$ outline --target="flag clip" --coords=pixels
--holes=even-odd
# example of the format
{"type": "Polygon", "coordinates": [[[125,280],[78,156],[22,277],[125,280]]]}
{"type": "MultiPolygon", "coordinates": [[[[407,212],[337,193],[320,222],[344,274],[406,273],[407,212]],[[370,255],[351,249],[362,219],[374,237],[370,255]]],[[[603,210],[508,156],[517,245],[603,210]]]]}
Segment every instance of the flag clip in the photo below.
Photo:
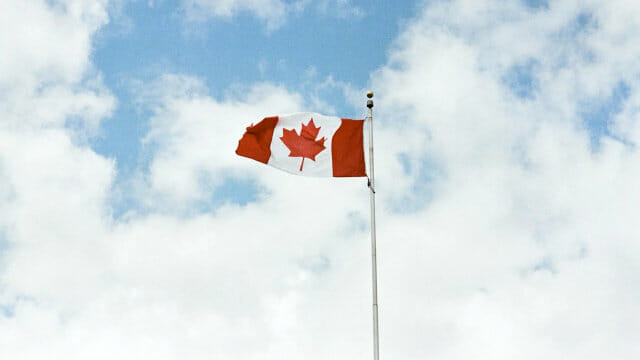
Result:
{"type": "Polygon", "coordinates": [[[375,190],[372,185],[371,180],[368,176],[367,181],[367,185],[371,190],[374,194],[376,193],[375,190]]]}

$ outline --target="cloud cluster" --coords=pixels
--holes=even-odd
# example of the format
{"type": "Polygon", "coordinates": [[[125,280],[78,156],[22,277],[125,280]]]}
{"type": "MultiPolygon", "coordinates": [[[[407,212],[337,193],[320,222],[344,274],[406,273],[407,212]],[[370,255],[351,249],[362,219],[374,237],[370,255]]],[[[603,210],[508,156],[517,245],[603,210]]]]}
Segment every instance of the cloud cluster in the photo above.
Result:
{"type": "Polygon", "coordinates": [[[6,2],[0,5],[1,19],[3,26],[0,47],[4,55],[0,61],[0,92],[3,104],[3,127],[49,126],[54,127],[73,125],[83,133],[95,131],[101,118],[110,113],[115,101],[104,88],[97,74],[91,74],[89,55],[91,51],[91,35],[108,20],[104,1],[58,1],[53,5],[37,1],[6,2]]]}
{"type": "MultiPolygon", "coordinates": [[[[110,206],[116,193],[114,160],[97,155],[87,143],[116,104],[90,62],[91,38],[107,20],[105,6],[96,8],[94,2],[29,2],[22,7],[10,8],[13,21],[27,23],[29,36],[41,33],[42,39],[20,49],[30,61],[3,66],[2,124],[0,128],[0,227],[2,235],[0,273],[0,344],[3,358],[37,359],[46,358],[249,358],[302,357],[310,346],[319,347],[299,326],[299,319],[318,305],[307,297],[330,267],[358,268],[359,281],[340,276],[338,284],[363,297],[344,308],[345,328],[353,328],[347,312],[366,307],[366,242],[357,241],[363,237],[362,209],[354,204],[366,205],[366,192],[353,192],[354,187],[362,188],[362,181],[335,187],[309,178],[300,182],[273,174],[257,180],[259,166],[237,158],[232,151],[249,118],[256,121],[269,112],[288,112],[305,107],[300,96],[269,84],[260,84],[231,93],[223,102],[211,98],[200,81],[189,76],[167,75],[141,89],[140,101],[152,110],[151,129],[143,141],[151,159],[142,166],[130,189],[139,205],[120,218],[114,218],[110,206]],[[254,192],[261,202],[240,206],[231,201],[219,203],[211,194],[221,185],[233,186],[244,179],[255,184],[254,192]],[[336,266],[334,258],[354,247],[361,247],[361,264],[347,258],[336,266]],[[304,212],[297,210],[301,203],[318,205],[304,212]],[[333,211],[325,205],[329,198],[340,211],[333,211]],[[283,213],[292,223],[283,230],[283,213]],[[65,34],[65,23],[73,24],[65,34]],[[352,288],[351,283],[361,284],[361,288],[352,288]]],[[[308,316],[313,332],[342,341],[321,312],[308,316]]],[[[4,33],[4,47],[18,49],[22,33],[4,33]]],[[[364,312],[357,328],[365,328],[369,320],[364,312]]],[[[338,293],[332,281],[324,280],[329,290],[338,293]]]]}
{"type": "MultiPolygon", "coordinates": [[[[267,115],[302,110],[319,102],[268,82],[230,90],[223,99],[212,98],[202,80],[186,75],[167,74],[139,88],[140,101],[151,110],[150,129],[142,141],[149,156],[127,188],[137,204],[125,216],[114,217],[110,206],[114,193],[115,161],[96,154],[86,143],[116,104],[90,62],[92,35],[108,21],[106,1],[33,1],[0,6],[0,19],[13,24],[0,32],[0,49],[16,56],[0,59],[0,354],[4,358],[305,359],[370,357],[370,290],[367,189],[362,179],[325,180],[294,177],[235,156],[232,151],[245,126],[267,115]],[[249,201],[224,200],[220,189],[251,193],[249,201]]],[[[404,29],[389,52],[389,63],[370,75],[375,97],[382,356],[398,358],[636,359],[640,353],[640,294],[637,284],[640,231],[633,225],[640,198],[634,182],[640,175],[639,126],[638,6],[629,2],[563,1],[534,7],[518,1],[458,0],[429,2],[404,29]]],[[[189,6],[206,6],[218,16],[256,5],[278,8],[277,2],[193,2],[189,6]]]]}
{"type": "MultiPolygon", "coordinates": [[[[402,149],[402,153],[384,153],[378,157],[384,167],[406,172],[409,180],[396,187],[389,200],[421,201],[418,212],[393,219],[382,238],[395,239],[381,250],[382,284],[412,283],[387,287],[387,349],[407,349],[410,344],[420,344],[400,357],[475,358],[634,358],[640,351],[632,339],[640,333],[637,323],[640,314],[632,304],[638,301],[638,289],[631,285],[638,273],[636,240],[640,235],[632,219],[640,196],[633,185],[640,171],[640,155],[637,150],[637,116],[633,112],[640,68],[633,58],[639,55],[635,37],[639,7],[605,2],[550,2],[547,7],[533,8],[517,2],[455,1],[431,3],[398,39],[389,64],[373,77],[373,87],[379,90],[382,125],[396,136],[381,136],[382,148],[402,149]],[[410,298],[413,317],[401,306],[410,298]],[[617,102],[609,99],[617,92],[624,93],[617,102]],[[431,174],[432,182],[424,187],[425,174],[431,174]]],[[[386,188],[399,182],[382,172],[379,188],[386,188]]]]}

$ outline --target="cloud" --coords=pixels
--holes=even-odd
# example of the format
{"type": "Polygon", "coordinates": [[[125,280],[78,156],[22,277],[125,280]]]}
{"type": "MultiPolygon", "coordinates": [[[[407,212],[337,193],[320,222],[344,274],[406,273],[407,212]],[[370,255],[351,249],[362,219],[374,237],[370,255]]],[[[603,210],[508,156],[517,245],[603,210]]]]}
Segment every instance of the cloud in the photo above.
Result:
{"type": "Polygon", "coordinates": [[[230,18],[240,12],[249,12],[266,23],[268,29],[272,30],[281,26],[285,20],[287,13],[295,8],[295,4],[288,4],[281,0],[183,0],[183,5],[188,19],[195,20],[202,20],[211,17],[230,18]]]}
{"type": "MultiPolygon", "coordinates": [[[[322,92],[307,97],[281,86],[263,83],[229,89],[223,98],[212,98],[203,80],[184,74],[167,74],[138,87],[139,104],[150,110],[149,131],[143,140],[147,157],[126,189],[115,189],[115,161],[96,154],[83,139],[93,135],[117,103],[91,64],[91,38],[108,20],[104,2],[31,2],[0,9],[14,26],[33,29],[25,40],[20,31],[0,35],[0,49],[16,51],[16,59],[0,59],[0,236],[0,347],[7,358],[134,358],[343,359],[370,356],[370,291],[367,190],[363,179],[328,180],[290,176],[232,154],[243,128],[267,115],[322,105],[322,92]],[[248,202],[216,201],[216,190],[231,183],[252,183],[254,195],[248,202]],[[130,192],[138,204],[125,216],[114,218],[109,207],[116,191],[130,192]]],[[[640,200],[634,181],[640,173],[638,114],[637,5],[612,2],[550,2],[538,7],[526,2],[458,1],[427,3],[396,40],[386,65],[370,75],[375,101],[381,336],[382,355],[400,358],[636,359],[640,351],[636,339],[640,336],[637,286],[639,234],[634,222],[640,200]],[[596,134],[597,147],[590,122],[602,122],[607,130],[596,134]],[[595,112],[583,112],[585,105],[601,99],[595,112]]],[[[324,86],[350,92],[354,86],[329,78],[324,86]]]]}
{"type": "Polygon", "coordinates": [[[362,18],[364,15],[364,11],[360,7],[353,5],[350,0],[322,0],[317,3],[317,7],[320,12],[325,14],[330,13],[334,13],[338,18],[351,19],[351,20],[356,19],[362,18]]]}
{"type": "Polygon", "coordinates": [[[98,27],[106,23],[107,17],[103,2],[63,1],[48,5],[44,2],[36,1],[24,1],[14,4],[5,3],[0,6],[1,20],[4,25],[0,48],[6,54],[11,54],[0,59],[0,92],[4,102],[3,123],[5,127],[46,126],[59,127],[72,122],[79,129],[78,134],[96,132],[100,119],[111,113],[116,101],[103,86],[98,75],[92,73],[88,55],[91,50],[91,36],[98,27]]]}
{"type": "Polygon", "coordinates": [[[364,12],[360,7],[353,5],[350,0],[324,0],[316,2],[308,0],[287,1],[281,0],[182,0],[184,12],[188,21],[201,21],[216,18],[229,19],[243,13],[249,13],[265,23],[268,31],[272,31],[279,28],[287,22],[287,17],[296,16],[308,9],[312,9],[320,14],[333,16],[343,19],[359,19],[364,16],[364,12]]]}
{"type": "Polygon", "coordinates": [[[393,244],[381,241],[381,279],[386,301],[386,347],[390,353],[422,343],[398,355],[407,358],[600,358],[612,355],[631,359],[639,353],[631,338],[640,332],[635,320],[640,315],[632,304],[638,291],[625,285],[638,270],[632,258],[620,255],[638,247],[629,242],[639,235],[629,215],[638,199],[632,187],[640,158],[635,146],[636,118],[624,112],[634,107],[632,95],[606,107],[596,119],[583,117],[585,104],[615,96],[622,83],[631,95],[637,87],[638,65],[629,59],[639,53],[632,41],[636,20],[612,20],[638,12],[638,7],[600,2],[583,3],[574,2],[550,3],[547,8],[530,8],[516,2],[457,1],[431,3],[397,40],[388,65],[371,78],[379,96],[380,148],[402,150],[403,163],[394,152],[380,154],[378,167],[406,172],[409,182],[381,171],[378,189],[393,187],[390,198],[425,199],[420,210],[398,217],[392,216],[379,239],[394,238],[393,244]],[[506,79],[516,67],[533,65],[528,76],[532,87],[526,97],[506,79]],[[425,172],[435,174],[427,194],[415,191],[425,172]],[[599,148],[592,145],[593,120],[608,129],[597,134],[599,148]],[[620,121],[628,131],[617,132],[620,121]]]}
{"type": "MultiPolygon", "coordinates": [[[[142,141],[150,153],[151,161],[144,181],[148,183],[145,187],[151,192],[146,195],[151,202],[165,199],[172,205],[167,208],[175,208],[180,204],[188,208],[197,200],[204,200],[214,187],[221,185],[226,179],[246,173],[246,168],[239,167],[237,157],[233,151],[221,151],[221,149],[235,149],[239,137],[243,133],[249,119],[256,123],[268,114],[288,113],[302,108],[300,96],[288,92],[283,88],[268,84],[258,84],[247,89],[238,89],[242,94],[229,94],[229,98],[222,101],[216,101],[207,95],[208,90],[198,79],[183,75],[172,75],[168,74],[158,79],[143,90],[142,101],[150,106],[154,115],[150,121],[151,130],[142,141]]],[[[160,206],[156,203],[154,209],[160,206]]]]}
{"type": "Polygon", "coordinates": [[[86,265],[87,259],[75,257],[77,251],[85,251],[85,239],[94,237],[99,226],[102,209],[114,170],[112,161],[100,157],[87,147],[87,139],[97,134],[100,121],[111,113],[115,105],[115,99],[102,84],[100,76],[93,71],[89,60],[91,35],[107,20],[103,2],[62,1],[56,2],[25,1],[8,6],[0,5],[4,26],[0,42],[1,52],[13,55],[0,60],[0,118],[0,164],[2,199],[0,227],[6,235],[8,249],[3,254],[1,296],[12,309],[15,296],[29,298],[56,294],[58,283],[49,281],[53,275],[69,280],[77,275],[76,268],[87,268],[86,279],[94,275],[86,265]],[[58,237],[66,239],[68,243],[58,244],[54,241],[58,237]],[[68,244],[77,249],[68,251],[68,244]]]}
{"type": "MultiPolygon", "coordinates": [[[[133,211],[115,220],[109,206],[116,193],[114,160],[97,155],[85,141],[99,130],[99,123],[111,114],[116,101],[101,82],[90,61],[91,43],[85,43],[107,19],[93,23],[93,8],[83,3],[34,3],[29,4],[47,20],[32,24],[35,33],[56,33],[54,24],[77,21],[66,42],[58,41],[58,46],[77,50],[72,60],[62,56],[48,57],[53,50],[35,45],[25,57],[39,58],[32,66],[3,68],[3,74],[15,76],[15,81],[5,83],[0,132],[0,227],[2,234],[0,277],[0,347],[7,358],[169,358],[252,357],[265,353],[267,358],[298,357],[306,353],[307,345],[298,349],[296,343],[305,341],[316,347],[300,330],[298,320],[315,305],[302,292],[315,290],[312,279],[322,279],[330,268],[359,268],[351,274],[366,276],[366,255],[357,260],[342,258],[345,249],[361,246],[366,254],[366,243],[354,241],[364,236],[361,227],[352,227],[353,218],[362,222],[361,209],[353,204],[366,204],[366,189],[362,182],[347,182],[337,187],[311,179],[282,178],[279,173],[257,177],[265,168],[233,156],[233,149],[248,120],[258,121],[267,112],[293,111],[303,107],[301,96],[274,85],[260,84],[231,90],[225,100],[212,99],[198,78],[170,74],[140,88],[140,102],[152,109],[151,129],[144,141],[151,158],[140,170],[140,185],[124,191],[135,193],[143,211],[133,211]],[[230,202],[216,203],[210,194],[227,179],[254,182],[261,187],[260,200],[241,205],[230,202]],[[297,210],[300,203],[323,204],[303,213],[297,210]],[[291,223],[285,232],[277,225],[286,216],[291,223]],[[46,69],[61,70],[51,76],[46,69]]],[[[309,326],[338,338],[325,323],[326,319],[318,314],[309,326]]],[[[351,288],[350,277],[340,277],[341,286],[351,288]]],[[[29,18],[27,9],[15,15],[16,19],[29,18]]],[[[355,301],[344,308],[345,315],[359,304],[355,301]]],[[[20,42],[19,33],[2,38],[20,42]]]]}

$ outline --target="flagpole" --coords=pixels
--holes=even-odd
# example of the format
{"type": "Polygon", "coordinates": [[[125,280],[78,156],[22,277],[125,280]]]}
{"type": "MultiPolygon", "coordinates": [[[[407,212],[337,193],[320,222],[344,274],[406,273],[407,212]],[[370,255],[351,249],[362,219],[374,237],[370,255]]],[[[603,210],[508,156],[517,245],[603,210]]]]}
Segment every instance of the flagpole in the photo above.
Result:
{"type": "Polygon", "coordinates": [[[374,169],[373,144],[373,125],[372,121],[373,95],[374,95],[372,91],[368,91],[366,95],[368,99],[366,105],[368,109],[369,133],[369,167],[368,186],[370,191],[371,235],[372,272],[372,290],[373,336],[373,350],[374,360],[379,360],[379,335],[378,312],[377,279],[376,239],[375,212],[375,192],[374,169]]]}

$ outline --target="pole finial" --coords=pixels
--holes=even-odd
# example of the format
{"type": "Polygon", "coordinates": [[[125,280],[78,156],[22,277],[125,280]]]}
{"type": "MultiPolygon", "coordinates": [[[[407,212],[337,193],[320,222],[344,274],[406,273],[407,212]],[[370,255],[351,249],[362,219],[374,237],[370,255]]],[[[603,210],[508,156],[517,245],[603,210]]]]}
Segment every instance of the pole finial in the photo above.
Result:
{"type": "Polygon", "coordinates": [[[366,94],[367,98],[371,99],[371,97],[372,99],[374,95],[373,91],[369,90],[366,94]]]}

